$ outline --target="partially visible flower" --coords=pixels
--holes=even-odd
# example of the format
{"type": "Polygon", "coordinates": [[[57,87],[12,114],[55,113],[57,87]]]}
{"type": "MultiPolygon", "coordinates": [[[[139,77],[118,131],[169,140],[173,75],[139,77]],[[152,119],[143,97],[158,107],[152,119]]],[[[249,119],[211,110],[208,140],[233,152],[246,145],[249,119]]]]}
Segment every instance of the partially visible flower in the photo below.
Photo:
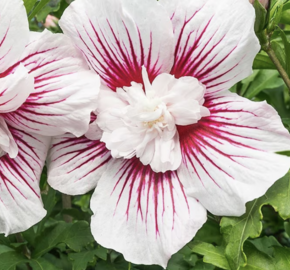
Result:
{"type": "Polygon", "coordinates": [[[70,132],[78,136],[83,135],[88,129],[91,111],[95,110],[100,82],[98,76],[90,71],[85,61],[68,38],[61,34],[53,34],[47,31],[41,34],[37,33],[30,33],[25,9],[22,0],[0,0],[0,188],[0,233],[10,234],[25,230],[39,221],[45,216],[46,212],[42,204],[39,186],[40,177],[50,142],[49,136],[53,136],[70,132]]]}
{"type": "Polygon", "coordinates": [[[102,79],[99,104],[89,130],[84,137],[78,138],[67,134],[53,139],[48,161],[48,181],[56,189],[73,195],[85,193],[96,186],[91,202],[91,207],[94,213],[91,224],[92,232],[98,243],[123,253],[126,259],[136,264],[160,264],[165,268],[169,258],[189,241],[206,220],[206,209],[216,215],[242,215],[245,210],[245,203],[264,194],[273,183],[287,172],[290,166],[290,158],[274,154],[290,148],[290,135],[283,126],[277,112],[264,102],[256,103],[232,93],[227,90],[237,82],[251,74],[253,60],[260,48],[254,29],[255,14],[252,6],[247,0],[144,0],[76,0],[68,7],[60,21],[60,25],[66,35],[72,38],[87,60],[91,67],[102,79]]]}
{"type": "MultiPolygon", "coordinates": [[[[269,0],[259,0],[260,3],[267,9],[269,6],[269,0]]],[[[251,0],[249,1],[253,4],[255,1],[256,0],[251,0]]]]}
{"type": "Polygon", "coordinates": [[[54,16],[49,14],[46,18],[44,25],[44,27],[49,28],[53,28],[57,27],[59,19],[58,18],[54,16]]]}

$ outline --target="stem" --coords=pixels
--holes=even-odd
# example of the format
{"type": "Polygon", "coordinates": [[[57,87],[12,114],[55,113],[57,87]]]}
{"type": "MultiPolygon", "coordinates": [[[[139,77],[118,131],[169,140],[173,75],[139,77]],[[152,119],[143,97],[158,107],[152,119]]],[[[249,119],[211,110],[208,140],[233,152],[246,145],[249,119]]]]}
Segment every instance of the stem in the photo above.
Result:
{"type": "MultiPolygon", "coordinates": [[[[31,252],[27,246],[28,245],[23,245],[23,254],[26,255],[24,256],[30,260],[31,258],[31,252]]],[[[15,234],[16,239],[18,243],[24,243],[25,241],[21,233],[16,233],[18,234],[15,234]]],[[[28,262],[26,264],[28,270],[32,270],[32,268],[28,262]]]]}
{"type": "Polygon", "coordinates": [[[290,92],[290,74],[288,74],[280,62],[271,46],[271,36],[273,33],[266,30],[262,32],[257,34],[257,36],[260,42],[262,49],[267,53],[269,57],[276,67],[281,76],[289,90],[290,92]]]}
{"type": "Polygon", "coordinates": [[[273,49],[270,46],[266,49],[265,50],[276,67],[289,90],[290,92],[290,80],[289,76],[283,67],[280,62],[275,53],[273,49]]]}
{"type": "MultiPolygon", "coordinates": [[[[72,208],[71,197],[70,195],[62,194],[62,203],[63,209],[70,209],[72,208]]],[[[69,215],[64,214],[63,217],[65,222],[70,223],[72,222],[72,217],[69,215]]]]}
{"type": "MultiPolygon", "coordinates": [[[[31,252],[27,246],[26,244],[24,245],[23,246],[23,254],[29,259],[31,259],[31,252]]],[[[25,241],[21,233],[16,233],[18,234],[15,234],[16,239],[18,243],[24,243],[25,241]]]]}

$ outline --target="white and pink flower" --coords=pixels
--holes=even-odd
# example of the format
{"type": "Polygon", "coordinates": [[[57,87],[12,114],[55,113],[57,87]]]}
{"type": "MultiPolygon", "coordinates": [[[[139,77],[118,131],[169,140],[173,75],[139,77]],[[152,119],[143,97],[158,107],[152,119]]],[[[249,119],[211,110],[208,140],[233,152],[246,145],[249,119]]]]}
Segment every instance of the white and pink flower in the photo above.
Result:
{"type": "Polygon", "coordinates": [[[22,0],[0,0],[0,152],[0,233],[10,234],[25,230],[39,221],[45,216],[46,212],[43,207],[40,194],[39,184],[40,176],[46,157],[50,142],[49,136],[55,136],[70,132],[77,136],[82,135],[88,130],[91,111],[95,110],[99,88],[99,77],[94,73],[90,71],[87,65],[68,37],[59,34],[54,35],[47,31],[43,33],[30,33],[25,9],[22,0]]]}
{"type": "Polygon", "coordinates": [[[93,234],[98,243],[123,253],[127,260],[140,264],[159,264],[165,267],[170,257],[190,240],[206,220],[206,209],[216,215],[242,215],[245,210],[245,203],[264,194],[272,184],[286,173],[290,166],[290,159],[274,153],[290,149],[290,137],[275,110],[264,102],[256,103],[229,92],[229,88],[250,74],[253,60],[260,48],[253,29],[255,18],[254,9],[248,0],[159,0],[106,0],[76,0],[67,9],[60,21],[60,25],[66,35],[70,37],[82,53],[93,70],[100,75],[102,82],[98,108],[95,112],[97,119],[92,119],[89,131],[82,138],[76,138],[72,135],[54,137],[49,157],[48,181],[55,188],[67,194],[82,194],[96,187],[91,203],[94,214],[91,225],[93,234]]]}

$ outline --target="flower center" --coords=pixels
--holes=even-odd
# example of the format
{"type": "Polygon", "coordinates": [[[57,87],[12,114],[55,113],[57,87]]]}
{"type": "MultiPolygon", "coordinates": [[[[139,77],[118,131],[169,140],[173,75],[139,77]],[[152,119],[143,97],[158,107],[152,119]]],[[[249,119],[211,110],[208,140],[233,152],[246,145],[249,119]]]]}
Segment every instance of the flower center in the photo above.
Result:
{"type": "Polygon", "coordinates": [[[164,123],[164,117],[163,115],[161,116],[157,119],[153,121],[147,122],[143,122],[144,126],[150,128],[154,127],[153,126],[158,124],[163,125],[164,123]]]}
{"type": "Polygon", "coordinates": [[[150,165],[155,172],[164,172],[170,170],[175,170],[181,165],[181,153],[179,141],[179,136],[176,125],[191,125],[196,123],[203,117],[209,116],[209,110],[203,106],[205,87],[196,79],[192,77],[184,77],[177,79],[168,74],[162,74],[156,77],[152,84],[149,82],[148,75],[144,67],[142,71],[143,79],[143,84],[132,82],[130,87],[118,88],[116,93],[109,91],[102,91],[100,98],[99,115],[97,121],[98,124],[103,131],[103,135],[101,140],[105,142],[108,149],[110,149],[113,157],[117,158],[121,157],[126,158],[138,157],[144,165],[150,165]]]}

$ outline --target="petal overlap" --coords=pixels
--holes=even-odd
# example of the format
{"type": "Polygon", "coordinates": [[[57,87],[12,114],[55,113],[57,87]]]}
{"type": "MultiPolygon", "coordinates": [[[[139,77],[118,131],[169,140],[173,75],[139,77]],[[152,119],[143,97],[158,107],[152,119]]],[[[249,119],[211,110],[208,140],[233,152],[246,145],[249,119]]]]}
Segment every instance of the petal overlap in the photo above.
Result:
{"type": "Polygon", "coordinates": [[[178,169],[178,174],[188,193],[198,199],[206,209],[217,215],[242,215],[245,210],[245,203],[263,195],[270,186],[278,179],[285,175],[290,166],[290,157],[275,154],[275,152],[290,150],[290,136],[288,132],[283,126],[280,118],[275,110],[265,102],[256,103],[229,92],[223,92],[206,100],[205,105],[212,114],[195,125],[184,127],[179,127],[180,141],[183,158],[182,166],[178,169]]]}
{"type": "Polygon", "coordinates": [[[64,135],[53,138],[49,156],[48,159],[48,183],[54,188],[67,194],[74,195],[84,194],[96,187],[98,181],[105,170],[108,162],[111,158],[110,151],[107,150],[104,143],[100,142],[100,140],[91,140],[83,136],[79,138],[69,134],[64,135]]]}
{"type": "Polygon", "coordinates": [[[255,19],[255,13],[253,8],[249,1],[231,0],[206,0],[192,1],[182,0],[178,1],[172,0],[163,0],[161,1],[167,9],[172,21],[175,37],[175,60],[171,72],[174,75],[178,78],[184,76],[192,76],[196,78],[206,86],[208,94],[228,89],[237,82],[250,75],[252,71],[252,65],[255,55],[259,52],[260,46],[255,34],[253,26],[255,19]]]}
{"type": "Polygon", "coordinates": [[[17,157],[12,159],[6,154],[0,158],[0,233],[5,233],[6,235],[23,231],[27,229],[41,220],[45,216],[46,212],[42,205],[39,183],[40,175],[42,171],[49,146],[50,138],[24,132],[9,126],[9,129],[19,149],[17,157]]]}
{"type": "Polygon", "coordinates": [[[0,157],[1,157],[7,153],[8,154],[10,158],[14,158],[17,156],[18,152],[18,147],[5,121],[1,116],[0,118],[0,157]]]}
{"type": "Polygon", "coordinates": [[[206,220],[206,210],[195,199],[186,196],[182,185],[176,173],[177,172],[156,173],[151,170],[150,166],[144,166],[138,159],[134,158],[129,160],[111,160],[106,171],[100,180],[91,201],[91,208],[94,213],[91,226],[93,235],[98,243],[108,248],[112,248],[123,253],[126,259],[134,263],[143,264],[158,264],[166,267],[168,261],[172,254],[176,252],[186,244],[191,239],[206,220]]]}
{"type": "Polygon", "coordinates": [[[113,0],[105,2],[101,0],[94,1],[86,0],[78,0],[71,4],[64,13],[59,23],[64,33],[73,39],[75,43],[83,53],[93,69],[100,75],[104,83],[114,90],[118,87],[130,86],[131,81],[142,83],[141,69],[143,65],[147,68],[149,78],[153,79],[158,74],[165,72],[169,72],[173,62],[174,41],[173,36],[172,25],[165,9],[155,0],[140,1],[136,0],[113,0]]]}
{"type": "Polygon", "coordinates": [[[89,70],[85,61],[68,38],[60,34],[54,34],[47,31],[39,35],[33,35],[33,38],[27,46],[22,57],[21,62],[28,70],[35,80],[35,90],[31,93],[22,106],[15,111],[4,115],[5,119],[12,125],[26,131],[48,136],[55,136],[70,132],[77,136],[83,135],[88,129],[90,118],[90,113],[96,109],[97,97],[99,90],[100,83],[98,75],[89,70]]]}
{"type": "Polygon", "coordinates": [[[2,114],[15,111],[25,102],[28,97],[34,90],[34,79],[32,75],[28,73],[28,70],[21,64],[15,68],[14,73],[12,73],[7,76],[0,78],[0,113],[2,114]]]}

